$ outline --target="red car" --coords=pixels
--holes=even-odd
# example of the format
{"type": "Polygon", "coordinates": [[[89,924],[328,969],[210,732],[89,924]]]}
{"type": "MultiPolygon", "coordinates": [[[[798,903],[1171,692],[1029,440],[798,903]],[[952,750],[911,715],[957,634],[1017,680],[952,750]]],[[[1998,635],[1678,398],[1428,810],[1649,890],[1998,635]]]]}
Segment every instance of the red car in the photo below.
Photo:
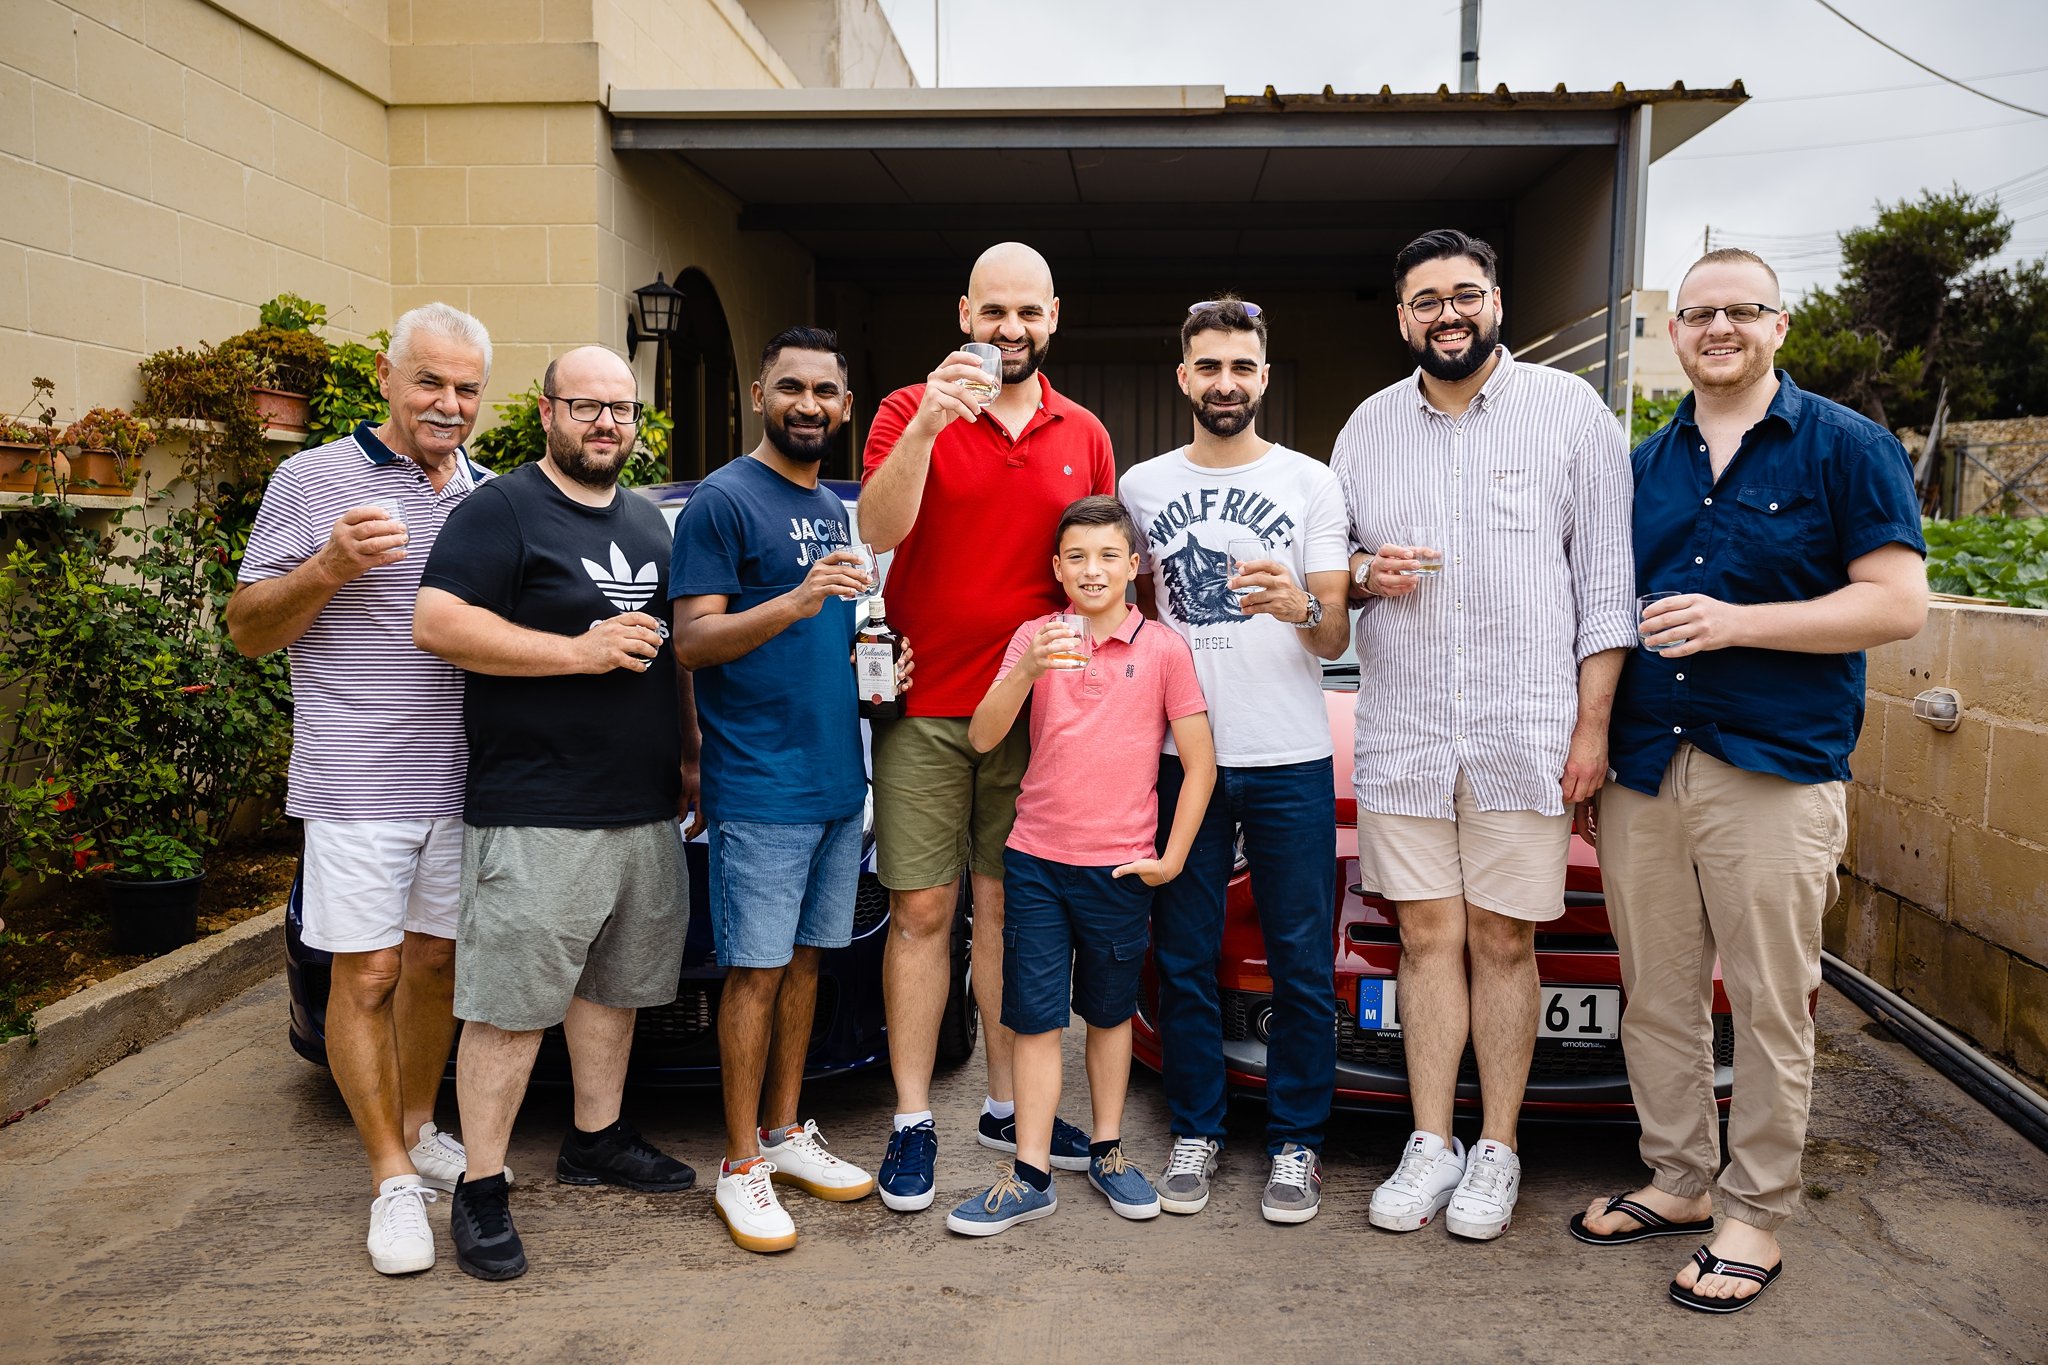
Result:
{"type": "MultiPolygon", "coordinates": [[[[1595,850],[1575,832],[1571,844],[1563,917],[1538,926],[1535,941],[1542,991],[1537,1042],[1522,1110],[1527,1118],[1632,1121],[1634,1110],[1618,1034],[1623,998],[1618,950],[1609,930],[1595,850]]],[[[1337,1041],[1336,1103],[1346,1108],[1408,1112],[1409,1102],[1395,977],[1401,951],[1395,906],[1361,888],[1357,854],[1356,801],[1351,778],[1357,666],[1348,659],[1325,669],[1325,695],[1335,746],[1337,895],[1331,945],[1335,979],[1337,1041]]],[[[1219,978],[1224,1056],[1229,1085],[1239,1093],[1263,1093],[1272,986],[1248,874],[1241,859],[1228,889],[1219,978]]],[[[1713,999],[1716,1096],[1725,1117],[1733,1074],[1733,1032],[1717,963],[1713,999]]],[[[1158,982],[1148,957],[1133,1033],[1137,1058],[1156,1071],[1161,1067],[1161,1041],[1155,1029],[1158,982]]],[[[1481,1100],[1476,1065],[1469,1045],[1459,1072],[1456,1107],[1476,1114],[1481,1100]]]]}

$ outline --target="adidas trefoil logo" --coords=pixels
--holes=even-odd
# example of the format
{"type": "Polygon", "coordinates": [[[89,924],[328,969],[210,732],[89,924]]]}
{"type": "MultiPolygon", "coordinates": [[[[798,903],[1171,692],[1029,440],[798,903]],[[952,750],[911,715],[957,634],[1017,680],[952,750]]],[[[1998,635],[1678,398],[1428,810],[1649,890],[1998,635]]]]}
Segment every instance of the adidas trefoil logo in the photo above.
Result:
{"type": "Polygon", "coordinates": [[[588,558],[581,558],[582,566],[606,599],[621,612],[638,611],[653,598],[657,585],[657,565],[651,561],[635,571],[615,542],[610,545],[610,563],[608,568],[588,558]]]}

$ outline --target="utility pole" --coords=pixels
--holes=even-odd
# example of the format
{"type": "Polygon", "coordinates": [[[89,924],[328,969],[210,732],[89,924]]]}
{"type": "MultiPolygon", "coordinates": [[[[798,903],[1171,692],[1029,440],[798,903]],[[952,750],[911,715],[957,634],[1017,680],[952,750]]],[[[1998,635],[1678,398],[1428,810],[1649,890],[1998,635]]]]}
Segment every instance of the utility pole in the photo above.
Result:
{"type": "Polygon", "coordinates": [[[1461,48],[1459,89],[1461,93],[1476,93],[1479,89],[1479,40],[1481,0],[1461,0],[1461,48]]]}

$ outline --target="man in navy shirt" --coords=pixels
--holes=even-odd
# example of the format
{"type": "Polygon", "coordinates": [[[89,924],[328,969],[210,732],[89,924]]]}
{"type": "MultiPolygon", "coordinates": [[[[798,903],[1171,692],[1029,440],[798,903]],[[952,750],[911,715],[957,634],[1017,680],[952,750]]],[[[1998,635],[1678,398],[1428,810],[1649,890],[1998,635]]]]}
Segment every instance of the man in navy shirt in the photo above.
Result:
{"type": "Polygon", "coordinates": [[[1596,798],[1594,826],[1628,1000],[1621,1031],[1652,1183],[1627,1195],[1597,1199],[1571,1222],[1575,1237],[1600,1245],[1674,1234],[1709,1238],[1671,1284],[1673,1300],[1704,1312],[1737,1312],[1780,1274],[1777,1227],[1798,1205],[1815,1042],[1807,999],[1820,982],[1821,917],[1835,898],[1846,829],[1844,782],[1864,711],[1864,649],[1917,634],[1928,602],[1917,499],[1904,450],[1884,428],[1833,402],[1802,391],[1772,363],[1788,325],[1775,272],[1752,252],[1724,248],[1701,257],[1682,282],[1669,335],[1694,390],[1670,423],[1634,450],[1637,592],[1673,594],[1647,604],[1615,701],[1609,744],[1614,773],[1596,798]],[[1728,1164],[1719,1177],[1725,1220],[1715,1229],[1712,1193],[1720,1157],[1713,1087],[1711,997],[1717,952],[1733,1014],[1737,1083],[1728,1126],[1728,1164]]]}
{"type": "Polygon", "coordinates": [[[831,331],[795,326],[769,341],[751,395],[765,432],[755,451],[716,470],[697,487],[676,525],[670,576],[676,651],[694,674],[701,742],[701,810],[709,825],[710,914],[717,960],[727,969],[718,1013],[722,1082],[728,1137],[714,1204],[736,1245],[755,1252],[786,1251],[798,1240],[793,1222],[777,1201],[774,1184],[792,1185],[826,1201],[858,1200],[875,1188],[872,1176],[829,1153],[814,1121],[799,1122],[798,1101],[814,1012],[820,952],[851,943],[866,787],[851,658],[855,624],[851,600],[869,585],[851,541],[846,506],[817,476],[850,407],[845,361],[831,331]]]}

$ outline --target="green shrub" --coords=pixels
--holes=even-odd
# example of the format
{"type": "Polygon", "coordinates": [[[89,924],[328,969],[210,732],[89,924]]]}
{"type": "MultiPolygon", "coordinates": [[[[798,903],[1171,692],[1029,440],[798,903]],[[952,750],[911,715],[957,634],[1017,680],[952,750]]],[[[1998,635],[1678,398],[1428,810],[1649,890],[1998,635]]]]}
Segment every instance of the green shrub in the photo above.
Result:
{"type": "Polygon", "coordinates": [[[1927,568],[1930,587],[1937,592],[1996,599],[2014,607],[2048,608],[2048,518],[1973,517],[1951,521],[1927,521],[1923,527],[1929,550],[1927,568]]]}
{"type": "MultiPolygon", "coordinates": [[[[546,451],[546,433],[537,409],[541,392],[539,380],[508,402],[492,404],[499,420],[495,426],[473,438],[469,447],[472,457],[492,472],[502,474],[539,459],[546,451]]],[[[630,488],[667,481],[673,419],[659,410],[651,407],[644,409],[637,430],[635,447],[620,475],[619,483],[630,488]]]]}
{"type": "Polygon", "coordinates": [[[349,435],[364,421],[380,426],[388,417],[388,406],[378,387],[375,364],[377,352],[389,343],[389,331],[373,333],[374,346],[351,341],[331,347],[327,366],[317,386],[312,390],[308,445],[321,445],[349,435]]]}
{"type": "Polygon", "coordinates": [[[329,366],[330,354],[328,344],[312,332],[260,326],[231,338],[220,347],[223,352],[246,353],[255,358],[258,372],[268,380],[263,386],[293,393],[312,394],[329,366]]]}

